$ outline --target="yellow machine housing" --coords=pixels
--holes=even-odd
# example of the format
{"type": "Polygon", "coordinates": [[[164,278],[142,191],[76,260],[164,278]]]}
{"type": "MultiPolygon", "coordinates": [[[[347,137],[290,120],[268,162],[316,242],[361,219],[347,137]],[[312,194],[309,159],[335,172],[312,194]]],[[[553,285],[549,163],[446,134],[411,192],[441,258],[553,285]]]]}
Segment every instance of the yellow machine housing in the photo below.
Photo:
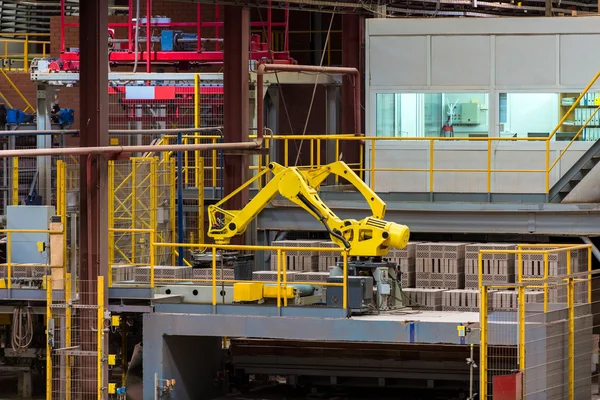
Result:
{"type": "Polygon", "coordinates": [[[234,283],[234,302],[254,302],[263,299],[263,290],[264,284],[259,282],[245,282],[241,283],[234,283]]]}
{"type": "Polygon", "coordinates": [[[303,169],[296,167],[285,167],[276,163],[270,163],[268,169],[262,172],[216,204],[208,207],[209,225],[208,235],[218,244],[229,244],[232,237],[243,234],[252,220],[279,194],[304,209],[315,218],[320,221],[328,232],[332,240],[351,256],[364,257],[379,257],[387,255],[390,247],[402,249],[407,245],[410,234],[409,228],[403,225],[383,220],[386,209],[385,203],[341,160],[315,169],[303,169]],[[353,184],[364,197],[372,212],[372,216],[359,220],[349,219],[341,220],[318,196],[318,190],[322,182],[331,174],[337,175],[353,184]],[[268,172],[274,174],[272,178],[242,210],[225,210],[219,207],[243,189],[268,172]]]}

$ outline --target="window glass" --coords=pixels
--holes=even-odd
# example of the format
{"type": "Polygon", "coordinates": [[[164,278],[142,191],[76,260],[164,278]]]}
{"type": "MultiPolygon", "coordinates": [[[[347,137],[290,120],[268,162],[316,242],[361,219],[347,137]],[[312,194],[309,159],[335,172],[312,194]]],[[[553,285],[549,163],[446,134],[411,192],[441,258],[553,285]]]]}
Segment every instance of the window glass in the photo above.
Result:
{"type": "Polygon", "coordinates": [[[499,113],[500,137],[546,137],[553,131],[559,120],[560,109],[559,102],[560,97],[558,93],[499,93],[499,113]]]}
{"type": "Polygon", "coordinates": [[[377,93],[376,98],[376,136],[400,137],[479,137],[488,135],[488,101],[489,95],[485,93],[377,93]]]}

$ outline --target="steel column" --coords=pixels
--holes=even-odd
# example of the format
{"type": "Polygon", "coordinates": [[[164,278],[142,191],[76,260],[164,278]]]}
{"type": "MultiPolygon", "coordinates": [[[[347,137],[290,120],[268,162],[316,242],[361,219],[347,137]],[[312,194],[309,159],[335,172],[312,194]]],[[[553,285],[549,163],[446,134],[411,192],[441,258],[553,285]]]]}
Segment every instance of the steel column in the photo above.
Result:
{"type": "MultiPolygon", "coordinates": [[[[80,147],[108,146],[108,128],[107,124],[108,106],[108,38],[106,33],[108,29],[108,0],[82,1],[80,5],[80,19],[87,22],[80,25],[80,56],[81,62],[80,83],[81,110],[80,108],[81,128],[80,147]]],[[[97,283],[99,275],[106,276],[108,272],[108,172],[107,159],[101,155],[80,157],[80,210],[82,217],[80,221],[80,252],[81,278],[80,289],[82,304],[98,305],[97,283]]],[[[105,362],[102,366],[103,371],[98,371],[99,365],[90,359],[84,370],[86,375],[83,379],[83,393],[96,393],[98,389],[97,384],[97,376],[103,376],[102,386],[106,388],[107,367],[105,362]]],[[[97,336],[90,330],[82,341],[85,345],[84,351],[97,351],[97,336]]],[[[82,312],[81,326],[88,324],[91,319],[96,318],[96,309],[82,312]]],[[[104,298],[105,306],[108,298],[104,298]]]]}
{"type": "MultiPolygon", "coordinates": [[[[228,45],[224,47],[224,141],[228,143],[248,140],[249,120],[249,88],[248,84],[249,78],[248,72],[249,62],[248,52],[249,32],[249,8],[234,6],[226,6],[224,14],[225,25],[224,40],[228,45]]],[[[239,154],[224,154],[224,196],[233,192],[247,180],[247,157],[239,154]]],[[[228,204],[229,209],[240,209],[248,202],[248,190],[243,190],[240,194],[234,197],[228,204]]],[[[244,237],[238,237],[233,240],[243,244],[244,237]]]]}
{"type": "MultiPolygon", "coordinates": [[[[362,90],[356,90],[359,94],[358,99],[355,93],[356,86],[362,89],[363,72],[364,70],[363,65],[362,46],[364,42],[364,19],[358,15],[342,15],[342,63],[345,67],[356,68],[359,72],[358,76],[344,76],[342,86],[342,105],[341,120],[342,133],[360,132],[364,132],[362,125],[362,107],[358,107],[359,112],[355,113],[356,107],[356,103],[361,104],[363,96],[362,90]]],[[[340,151],[346,163],[358,163],[359,159],[360,145],[358,141],[346,141],[342,143],[340,151]]]]}
{"type": "MultiPolygon", "coordinates": [[[[55,89],[50,88],[45,85],[37,85],[37,121],[36,126],[37,130],[43,130],[52,129],[50,117],[52,102],[54,101],[55,89]]],[[[50,156],[41,156],[37,158],[38,186],[38,190],[37,194],[41,196],[43,204],[51,205],[51,176],[52,178],[51,169],[52,165],[50,156]]],[[[37,149],[47,149],[52,147],[52,135],[37,135],[37,149]]]]}

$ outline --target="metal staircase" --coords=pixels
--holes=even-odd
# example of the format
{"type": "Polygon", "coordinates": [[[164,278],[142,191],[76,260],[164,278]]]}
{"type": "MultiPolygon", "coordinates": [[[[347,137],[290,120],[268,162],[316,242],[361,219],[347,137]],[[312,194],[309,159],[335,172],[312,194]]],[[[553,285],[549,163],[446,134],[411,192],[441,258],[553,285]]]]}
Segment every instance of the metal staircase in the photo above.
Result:
{"type": "MultiPolygon", "coordinates": [[[[59,0],[36,0],[32,1],[14,0],[0,0],[0,32],[9,33],[49,33],[51,17],[60,15],[60,4],[59,0]]],[[[65,15],[69,16],[74,15],[78,15],[79,9],[79,0],[66,0],[65,5],[65,15]]]]}
{"type": "Polygon", "coordinates": [[[568,195],[600,161],[600,141],[596,141],[590,148],[557,182],[550,190],[549,195],[549,202],[556,203],[562,202],[568,195]]]}

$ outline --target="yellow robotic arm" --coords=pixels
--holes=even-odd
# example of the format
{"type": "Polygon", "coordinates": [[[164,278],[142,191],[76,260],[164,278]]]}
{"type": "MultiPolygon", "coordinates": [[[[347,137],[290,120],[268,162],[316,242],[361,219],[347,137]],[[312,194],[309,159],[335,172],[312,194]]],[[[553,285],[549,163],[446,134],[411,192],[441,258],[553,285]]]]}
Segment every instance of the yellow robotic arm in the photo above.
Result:
{"type": "Polygon", "coordinates": [[[210,228],[207,235],[213,238],[217,244],[228,244],[232,237],[243,234],[251,221],[279,194],[301,207],[321,222],[334,242],[347,251],[350,256],[365,257],[378,257],[387,255],[389,248],[405,248],[411,231],[406,226],[382,220],[385,213],[385,203],[341,160],[316,169],[302,170],[296,167],[285,167],[275,163],[270,163],[268,169],[245,184],[240,190],[269,171],[273,176],[266,186],[241,210],[224,210],[219,207],[235,193],[208,207],[210,228]],[[331,174],[338,175],[353,184],[366,199],[374,215],[357,221],[352,219],[342,220],[317,196],[320,184],[331,174]]]}

